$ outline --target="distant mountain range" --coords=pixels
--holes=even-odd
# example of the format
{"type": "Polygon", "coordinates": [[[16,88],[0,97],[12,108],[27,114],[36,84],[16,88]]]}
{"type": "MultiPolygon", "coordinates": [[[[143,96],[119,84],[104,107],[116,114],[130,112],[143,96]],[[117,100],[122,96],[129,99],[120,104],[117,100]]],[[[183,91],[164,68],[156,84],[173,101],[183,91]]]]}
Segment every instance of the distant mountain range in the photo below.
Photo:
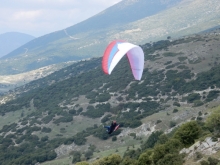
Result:
{"type": "Polygon", "coordinates": [[[88,58],[102,56],[106,46],[111,41],[115,39],[121,39],[138,44],[143,44],[147,42],[152,42],[167,38],[169,36],[174,38],[190,34],[197,33],[216,26],[220,25],[220,14],[219,9],[220,5],[218,0],[212,0],[208,1],[202,0],[156,0],[152,1],[148,0],[124,0],[117,4],[90,18],[80,23],[62,30],[45,35],[35,39],[8,54],[0,60],[0,74],[15,74],[28,71],[52,64],[73,60],[75,61],[88,58]]]}
{"type": "Polygon", "coordinates": [[[34,39],[35,39],[35,37],[27,34],[16,32],[6,32],[8,33],[0,34],[0,57],[2,57],[8,54],[14,50],[25,44],[30,41],[34,39]]]}

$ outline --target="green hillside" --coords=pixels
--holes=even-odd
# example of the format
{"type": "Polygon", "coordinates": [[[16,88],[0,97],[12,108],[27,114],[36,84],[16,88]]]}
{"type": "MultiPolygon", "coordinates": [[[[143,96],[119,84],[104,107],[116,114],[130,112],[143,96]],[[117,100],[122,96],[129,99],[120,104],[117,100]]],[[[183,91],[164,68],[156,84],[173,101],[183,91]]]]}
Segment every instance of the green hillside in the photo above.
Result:
{"type": "MultiPolygon", "coordinates": [[[[156,133],[156,131],[166,131],[188,120],[193,120],[189,125],[198,130],[198,134],[190,136],[191,140],[186,142],[181,142],[177,129],[176,133],[165,135],[175,140],[160,142],[160,147],[165,149],[168,147],[175,145],[176,149],[164,152],[168,154],[167,159],[173,158],[182,163],[183,157],[177,155],[171,155],[178,151],[184,146],[191,145],[201,134],[205,129],[199,121],[204,122],[206,115],[210,113],[210,108],[219,105],[220,79],[219,50],[218,46],[220,37],[219,33],[219,29],[207,33],[189,36],[175,40],[163,40],[156,42],[142,45],[145,55],[145,67],[141,81],[134,81],[127,58],[125,56],[116,67],[110,76],[104,74],[101,69],[101,58],[95,58],[78,62],[56,72],[44,78],[36,80],[19,88],[17,88],[1,98],[1,100],[10,95],[11,100],[4,104],[0,105],[1,120],[0,141],[0,162],[3,164],[33,164],[40,162],[50,161],[59,158],[71,156],[70,162],[76,162],[96,157],[105,157],[112,153],[116,153],[120,155],[112,155],[109,159],[115,159],[120,162],[125,161],[131,162],[142,161],[141,155],[146,153],[149,157],[152,153],[156,153],[159,149],[150,144],[156,144],[149,142],[151,136],[156,136],[156,140],[162,133],[156,133]],[[106,132],[103,126],[109,124],[112,120],[116,120],[120,123],[121,128],[110,136],[106,132]],[[126,155],[133,159],[125,160],[126,155]],[[144,153],[147,148],[153,149],[144,153]]],[[[157,162],[167,162],[159,156],[149,160],[157,164],[161,164],[157,162]]],[[[210,130],[203,135],[211,134],[210,130]]],[[[178,129],[186,129],[181,127],[178,129]]]]}

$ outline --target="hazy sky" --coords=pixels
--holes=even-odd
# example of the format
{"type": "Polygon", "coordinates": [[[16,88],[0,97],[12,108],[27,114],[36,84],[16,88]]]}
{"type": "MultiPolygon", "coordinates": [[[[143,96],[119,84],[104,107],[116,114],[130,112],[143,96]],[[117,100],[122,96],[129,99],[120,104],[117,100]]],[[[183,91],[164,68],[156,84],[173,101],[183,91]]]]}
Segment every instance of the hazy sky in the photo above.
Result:
{"type": "Polygon", "coordinates": [[[0,2],[0,34],[8,32],[20,32],[32,35],[38,37],[48,33],[67,28],[68,27],[80,22],[94,15],[115,4],[122,0],[6,0],[0,2]]]}

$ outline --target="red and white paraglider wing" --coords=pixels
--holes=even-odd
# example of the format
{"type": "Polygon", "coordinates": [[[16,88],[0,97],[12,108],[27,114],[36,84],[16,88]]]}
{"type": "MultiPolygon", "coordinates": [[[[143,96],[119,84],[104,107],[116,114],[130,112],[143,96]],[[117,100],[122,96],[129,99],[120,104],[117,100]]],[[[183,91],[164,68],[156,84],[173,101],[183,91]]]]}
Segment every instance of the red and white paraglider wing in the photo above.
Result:
{"type": "Polygon", "coordinates": [[[130,64],[133,75],[136,80],[140,80],[142,76],[144,64],[144,54],[142,49],[138,46],[127,42],[119,41],[114,41],[110,43],[106,49],[102,60],[102,67],[103,71],[107,74],[111,74],[112,71],[117,64],[126,53],[130,63],[130,64]]]}

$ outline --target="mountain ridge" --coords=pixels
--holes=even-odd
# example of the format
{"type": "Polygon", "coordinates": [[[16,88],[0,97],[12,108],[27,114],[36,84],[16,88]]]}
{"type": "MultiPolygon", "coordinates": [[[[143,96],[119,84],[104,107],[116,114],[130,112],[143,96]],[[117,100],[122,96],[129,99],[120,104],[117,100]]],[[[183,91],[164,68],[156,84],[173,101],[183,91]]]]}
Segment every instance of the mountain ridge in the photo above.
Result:
{"type": "Polygon", "coordinates": [[[0,58],[8,54],[14,50],[18,48],[28,42],[34,39],[35,39],[35,37],[31,35],[23,33],[17,32],[8,32],[6,33],[0,34],[0,58]]]}
{"type": "MultiPolygon", "coordinates": [[[[20,72],[21,67],[23,71],[37,68],[49,64],[67,61],[68,60],[78,60],[93,57],[101,56],[107,44],[112,40],[121,38],[130,42],[138,44],[164,39],[171,35],[174,38],[189,34],[196,33],[210,28],[219,25],[218,12],[219,3],[215,0],[210,3],[206,3],[204,0],[200,1],[196,0],[195,2],[190,0],[191,1],[180,1],[176,6],[172,6],[169,10],[164,10],[156,15],[147,17],[146,19],[142,18],[141,20],[133,22],[133,23],[117,25],[112,26],[107,29],[100,29],[87,31],[80,33],[76,33],[74,29],[71,30],[72,27],[59,31],[53,33],[55,38],[58,37],[65,36],[66,37],[53,42],[49,42],[52,38],[49,34],[44,37],[39,38],[42,44],[47,44],[41,50],[35,49],[34,53],[31,48],[27,57],[20,56],[16,59],[20,61],[21,59],[26,60],[32,57],[32,63],[28,65],[24,66],[25,64],[20,65],[20,69],[16,68],[17,70],[7,70],[12,73],[20,72]],[[34,57],[37,53],[40,58],[34,57]]],[[[89,20],[87,20],[81,23],[82,24],[86,23],[89,20]]],[[[1,64],[5,63],[7,60],[3,60],[1,64]]],[[[79,24],[73,26],[73,28],[80,25],[80,22],[79,24]]],[[[93,20],[98,16],[94,16],[93,20]]],[[[35,44],[34,41],[32,47],[35,44]]],[[[142,1],[137,1],[143,3],[142,1]]],[[[23,49],[21,49],[22,53],[23,49]]]]}
{"type": "MultiPolygon", "coordinates": [[[[70,35],[75,35],[75,34],[93,30],[107,28],[110,26],[114,26],[114,24],[123,24],[129,22],[136,21],[134,20],[140,19],[147,16],[152,15],[151,13],[155,13],[158,11],[162,10],[167,7],[162,5],[161,4],[161,8],[157,9],[154,11],[148,13],[139,11],[138,14],[134,14],[131,18],[125,15],[129,14],[123,10],[130,10],[136,13],[135,9],[138,8],[142,8],[147,4],[151,4],[147,1],[142,0],[136,1],[125,0],[120,2],[92,17],[75,25],[74,25],[63,30],[61,30],[47,34],[36,39],[40,40],[37,42],[41,45],[36,45],[37,47],[41,46],[46,43],[54,40],[58,40],[67,36],[64,32],[64,30],[68,31],[69,36],[70,35]],[[115,12],[119,13],[115,16],[114,14],[115,12]],[[106,15],[107,13],[107,18],[102,16],[106,15]],[[112,25],[111,20],[115,20],[117,21],[112,21],[113,23],[112,25]],[[137,4],[137,7],[133,6],[133,5],[137,4]],[[128,7],[132,4],[134,4],[130,7],[128,7]],[[122,8],[121,10],[121,6],[125,6],[122,8]],[[115,18],[119,17],[119,19],[115,18]]],[[[175,2],[175,1],[179,2],[181,0],[169,0],[175,2]]],[[[160,0],[156,0],[156,4],[160,2],[160,0]]],[[[9,54],[8,57],[4,57],[7,58],[13,56],[9,54]]],[[[37,41],[33,41],[33,43],[35,42],[37,41]]],[[[160,4],[157,5],[160,6],[160,4]]]]}

